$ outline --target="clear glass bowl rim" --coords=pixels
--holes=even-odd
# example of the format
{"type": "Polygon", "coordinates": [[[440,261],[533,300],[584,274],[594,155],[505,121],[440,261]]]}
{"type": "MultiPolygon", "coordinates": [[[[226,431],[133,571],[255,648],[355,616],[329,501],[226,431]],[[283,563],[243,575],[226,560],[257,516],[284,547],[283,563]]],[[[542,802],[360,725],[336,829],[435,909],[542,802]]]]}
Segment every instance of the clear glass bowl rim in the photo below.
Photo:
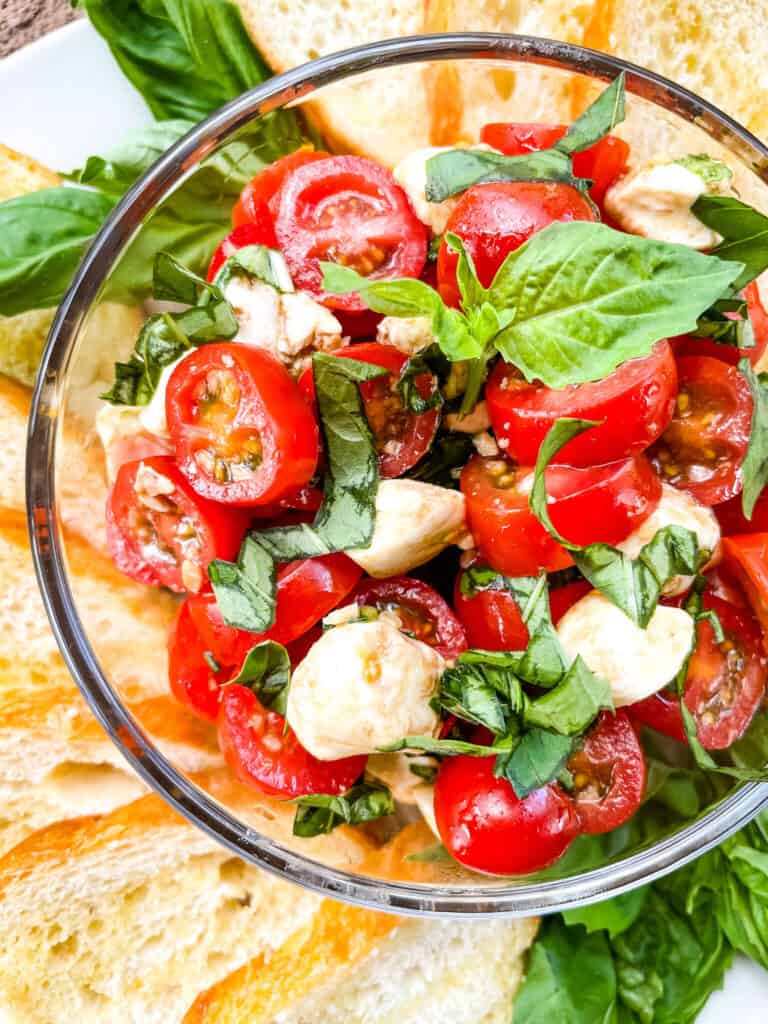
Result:
{"type": "Polygon", "coordinates": [[[551,912],[603,899],[648,882],[687,863],[747,823],[768,801],[768,784],[745,784],[698,820],[652,846],[617,862],[564,879],[491,889],[385,881],[332,868],[286,849],[232,816],[180,772],[156,749],[108,683],[85,636],[67,580],[62,537],[55,513],[55,463],[58,412],[70,357],[82,322],[125,243],[160,198],[217,145],[253,117],[281,107],[324,86],[364,72],[418,61],[492,59],[564,69],[609,81],[625,70],[628,91],[689,120],[737,153],[768,183],[768,148],[733,119],[689,91],[645,69],[583,47],[534,37],[481,33],[461,33],[402,38],[358,47],[324,57],[271,79],[219,109],[166,152],[118,204],[86,254],[53,323],[34,392],[27,443],[27,515],[35,569],[46,610],[62,654],[83,696],[126,759],[152,789],[186,818],[230,850],[259,867],[320,893],[379,910],[424,916],[483,917],[551,912]]]}

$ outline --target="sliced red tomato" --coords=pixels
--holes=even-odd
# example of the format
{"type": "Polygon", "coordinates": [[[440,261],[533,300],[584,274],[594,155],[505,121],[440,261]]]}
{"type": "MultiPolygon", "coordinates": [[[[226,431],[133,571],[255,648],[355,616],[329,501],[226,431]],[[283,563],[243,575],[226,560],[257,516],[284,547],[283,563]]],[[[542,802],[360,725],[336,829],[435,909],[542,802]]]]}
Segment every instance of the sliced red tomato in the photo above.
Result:
{"type": "Polygon", "coordinates": [[[405,193],[395,181],[390,171],[374,161],[354,156],[336,156],[295,167],[285,178],[276,197],[276,235],[296,286],[309,291],[328,306],[349,311],[361,311],[366,308],[358,294],[336,295],[323,292],[320,261],[329,261],[351,267],[371,280],[395,277],[418,277],[425,263],[427,251],[427,230],[416,217],[405,193]]]}
{"type": "Polygon", "coordinates": [[[523,465],[534,465],[541,445],[550,428],[559,417],[572,417],[602,421],[601,425],[586,431],[566,444],[558,454],[558,461],[575,466],[597,465],[614,461],[641,452],[660,436],[668,425],[674,412],[677,387],[677,370],[668,341],[660,341],[649,356],[628,361],[603,380],[556,390],[524,381],[514,367],[502,362],[497,363],[486,387],[486,399],[496,438],[507,444],[506,453],[523,465]]]}
{"type": "Polygon", "coordinates": [[[115,566],[124,574],[145,584],[167,587],[178,592],[198,592],[207,584],[207,565],[214,558],[229,560],[237,555],[248,521],[240,512],[221,507],[195,493],[170,456],[155,456],[126,464],[120,468],[107,500],[106,529],[108,547],[115,566]]]}
{"type": "Polygon", "coordinates": [[[217,248],[211,260],[207,274],[207,281],[212,282],[225,261],[239,249],[251,245],[265,245],[271,248],[277,248],[273,218],[266,204],[261,204],[258,211],[254,213],[254,220],[233,229],[222,241],[217,248]]]}
{"type": "Polygon", "coordinates": [[[493,775],[495,758],[455,756],[442,761],[435,780],[434,805],[437,826],[444,844],[454,858],[471,869],[489,874],[518,875],[540,870],[558,860],[578,833],[578,821],[572,800],[558,785],[552,784],[536,790],[522,800],[518,798],[508,780],[493,775]]]}
{"type": "MultiPolygon", "coordinates": [[[[591,179],[593,183],[590,189],[591,196],[598,203],[602,202],[606,192],[626,171],[630,149],[628,143],[616,136],[608,135],[584,151],[574,154],[573,163],[575,177],[591,179]]],[[[483,126],[480,136],[481,141],[508,155],[518,155],[550,148],[565,135],[568,126],[537,123],[493,123],[483,126]]]]}
{"type": "Polygon", "coordinates": [[[727,537],[722,541],[723,555],[723,569],[740,584],[748,599],[750,605],[762,628],[764,645],[768,650],[768,532],[727,537]]]}
{"type": "Polygon", "coordinates": [[[272,163],[258,174],[245,186],[232,212],[232,223],[236,228],[247,223],[259,222],[263,205],[269,207],[273,216],[276,211],[275,197],[288,174],[297,168],[305,164],[327,159],[329,154],[323,151],[316,151],[305,147],[288,154],[272,163]]]}
{"type": "MultiPolygon", "coordinates": [[[[529,575],[543,569],[554,571],[571,564],[571,557],[550,536],[536,518],[529,504],[532,470],[515,466],[505,459],[475,456],[464,468],[460,484],[467,501],[468,524],[482,557],[495,569],[508,575],[529,575]]],[[[652,513],[661,497],[661,483],[643,455],[630,459],[589,468],[549,466],[545,475],[548,494],[548,508],[554,527],[568,539],[580,546],[599,541],[614,544],[624,539],[652,513]]]]}
{"type": "Polygon", "coordinates": [[[734,366],[738,363],[739,359],[746,357],[754,365],[760,360],[768,345],[768,313],[762,303],[756,282],[752,282],[744,290],[743,294],[747,304],[747,311],[752,324],[755,345],[751,348],[737,349],[730,345],[719,344],[707,338],[699,338],[689,335],[683,335],[670,339],[676,358],[691,356],[706,356],[715,358],[734,366]]]}
{"type": "Polygon", "coordinates": [[[733,534],[768,532],[768,491],[764,491],[758,498],[753,509],[751,520],[746,518],[742,510],[742,494],[737,495],[725,502],[715,506],[713,510],[719,522],[722,534],[726,536],[733,534]]]}
{"type": "Polygon", "coordinates": [[[643,752],[638,737],[626,712],[620,709],[615,712],[602,711],[596,722],[585,735],[578,750],[569,758],[567,766],[573,778],[574,788],[572,795],[582,831],[588,834],[598,834],[610,831],[623,824],[633,816],[641,804],[645,788],[646,768],[643,752]]]}
{"type": "Polygon", "coordinates": [[[470,596],[461,592],[461,579],[464,573],[459,571],[454,588],[454,604],[456,612],[466,631],[470,647],[488,650],[521,650],[528,646],[529,635],[516,602],[510,593],[504,590],[479,590],[470,596]]]}
{"type": "Polygon", "coordinates": [[[673,418],[649,454],[661,475],[668,483],[690,492],[702,504],[713,505],[726,500],[741,491],[741,466],[749,440],[753,402],[748,382],[737,369],[709,356],[681,358],[677,362],[679,391],[673,418]]]}
{"type": "Polygon", "coordinates": [[[444,658],[454,659],[467,649],[467,636],[464,628],[448,604],[431,586],[419,580],[401,576],[377,580],[364,580],[353,593],[353,602],[359,606],[371,606],[378,609],[396,612],[400,619],[403,631],[413,635],[417,639],[435,648],[444,658]]]}
{"type": "Polygon", "coordinates": [[[229,505],[255,505],[271,503],[309,482],[315,471],[319,454],[317,424],[295,381],[281,363],[265,350],[232,343],[211,343],[198,349],[179,364],[169,379],[166,397],[166,413],[169,432],[175,446],[179,467],[198,494],[229,505]]]}
{"type": "Polygon", "coordinates": [[[556,626],[569,608],[594,588],[585,580],[580,580],[563,586],[551,587],[549,593],[551,619],[556,626]]]}
{"type": "Polygon", "coordinates": [[[222,686],[232,674],[232,665],[219,664],[220,668],[216,671],[206,658],[208,649],[196,630],[187,601],[182,605],[170,631],[168,643],[169,675],[170,688],[175,698],[201,718],[212,721],[217,719],[222,686]]]}
{"type": "MultiPolygon", "coordinates": [[[[554,222],[593,221],[597,219],[591,204],[576,188],[560,183],[513,182],[476,185],[466,191],[448,220],[445,230],[459,236],[473,258],[480,283],[487,287],[508,254],[523,244],[531,235],[554,222]]],[[[459,306],[460,293],[456,277],[457,257],[444,239],[440,246],[437,265],[438,285],[441,296],[448,305],[459,306]]]]}
{"type": "MultiPolygon", "coordinates": [[[[717,644],[711,624],[703,620],[698,626],[696,649],[689,663],[684,690],[684,702],[695,718],[699,740],[707,750],[726,749],[744,734],[764,698],[767,663],[760,626],[747,608],[734,605],[707,592],[704,596],[704,606],[716,612],[724,633],[724,641],[717,644]]],[[[631,713],[634,718],[673,738],[685,741],[685,732],[677,696],[671,690],[665,690],[631,706],[631,713]]]]}
{"type": "MultiPolygon", "coordinates": [[[[337,351],[335,355],[354,359],[386,368],[390,373],[361,384],[359,388],[367,419],[373,433],[379,458],[379,468],[383,478],[393,478],[401,475],[417,463],[430,447],[436,433],[440,418],[439,409],[433,408],[421,413],[412,412],[404,406],[397,388],[398,381],[408,362],[408,357],[393,346],[369,342],[353,345],[337,351]]],[[[315,395],[313,372],[310,365],[299,378],[299,388],[314,407],[315,395]]],[[[425,374],[416,379],[416,385],[422,399],[428,399],[436,390],[437,384],[433,375],[425,374]]]]}
{"type": "Polygon", "coordinates": [[[283,717],[275,712],[265,709],[251,690],[239,684],[228,684],[223,690],[218,720],[219,745],[230,769],[240,782],[263,793],[290,798],[316,793],[339,794],[348,790],[364,771],[367,760],[365,755],[324,762],[314,757],[303,747],[290,729],[285,733],[283,717]]]}

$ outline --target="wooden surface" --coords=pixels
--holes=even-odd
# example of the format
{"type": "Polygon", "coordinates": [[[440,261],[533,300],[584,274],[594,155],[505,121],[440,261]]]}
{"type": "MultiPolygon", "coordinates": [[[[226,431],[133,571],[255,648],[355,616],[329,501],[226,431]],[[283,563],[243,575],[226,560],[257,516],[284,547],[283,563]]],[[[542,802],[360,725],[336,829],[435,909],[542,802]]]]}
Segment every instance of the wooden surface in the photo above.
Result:
{"type": "Polygon", "coordinates": [[[68,0],[0,0],[0,59],[50,31],[78,17],[83,16],[81,12],[73,11],[68,0]]]}

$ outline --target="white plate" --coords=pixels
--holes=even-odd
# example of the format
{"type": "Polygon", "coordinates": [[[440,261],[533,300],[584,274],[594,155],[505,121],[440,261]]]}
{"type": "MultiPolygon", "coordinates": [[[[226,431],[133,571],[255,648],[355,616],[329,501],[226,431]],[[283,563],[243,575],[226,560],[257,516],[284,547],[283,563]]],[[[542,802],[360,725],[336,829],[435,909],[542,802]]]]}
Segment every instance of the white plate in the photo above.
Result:
{"type": "MultiPolygon", "coordinates": [[[[69,170],[80,165],[89,154],[105,152],[131,130],[149,122],[151,118],[143,101],[123,77],[106,46],[85,20],[62,28],[0,62],[0,141],[58,170],[69,170]]],[[[744,958],[739,958],[727,977],[724,991],[714,993],[697,1024],[721,1024],[728,1016],[737,1024],[765,1024],[768,1019],[768,973],[744,958]]]]}

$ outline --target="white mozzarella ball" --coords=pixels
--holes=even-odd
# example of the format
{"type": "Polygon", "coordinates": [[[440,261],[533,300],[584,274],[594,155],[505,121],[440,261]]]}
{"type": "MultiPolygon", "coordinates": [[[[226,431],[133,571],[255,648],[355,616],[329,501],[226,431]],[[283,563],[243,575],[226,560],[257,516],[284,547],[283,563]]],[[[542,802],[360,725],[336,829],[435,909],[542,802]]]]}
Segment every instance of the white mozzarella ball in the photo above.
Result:
{"type": "Polygon", "coordinates": [[[349,550],[345,553],[370,575],[379,578],[402,574],[428,561],[449,545],[459,543],[466,535],[464,495],[459,491],[408,479],[387,479],[379,482],[376,499],[376,520],[373,538],[369,547],[349,550]]]}
{"type": "Polygon", "coordinates": [[[371,753],[408,735],[435,735],[439,728],[439,718],[429,703],[436,690],[446,663],[440,654],[426,644],[408,637],[388,622],[379,620],[372,622],[357,622],[331,628],[314,644],[293,675],[288,697],[287,719],[302,745],[316,757],[326,760],[371,753]]]}
{"type": "Polygon", "coordinates": [[[168,432],[166,414],[166,398],[167,388],[171,375],[179,364],[197,351],[191,348],[175,361],[163,368],[156,388],[149,403],[141,409],[139,417],[142,428],[151,433],[163,437],[168,437],[168,432]]]}
{"type": "Polygon", "coordinates": [[[573,659],[580,654],[589,669],[609,683],[615,706],[620,707],[634,703],[658,691],[672,681],[684,663],[693,643],[694,625],[692,618],[682,609],[658,605],[645,631],[636,625],[625,613],[597,591],[592,591],[574,604],[561,619],[557,627],[557,634],[568,656],[573,659]]]}
{"type": "Polygon", "coordinates": [[[410,357],[431,345],[434,340],[431,318],[426,316],[410,317],[385,316],[379,323],[377,329],[377,342],[391,345],[410,357]]]}

